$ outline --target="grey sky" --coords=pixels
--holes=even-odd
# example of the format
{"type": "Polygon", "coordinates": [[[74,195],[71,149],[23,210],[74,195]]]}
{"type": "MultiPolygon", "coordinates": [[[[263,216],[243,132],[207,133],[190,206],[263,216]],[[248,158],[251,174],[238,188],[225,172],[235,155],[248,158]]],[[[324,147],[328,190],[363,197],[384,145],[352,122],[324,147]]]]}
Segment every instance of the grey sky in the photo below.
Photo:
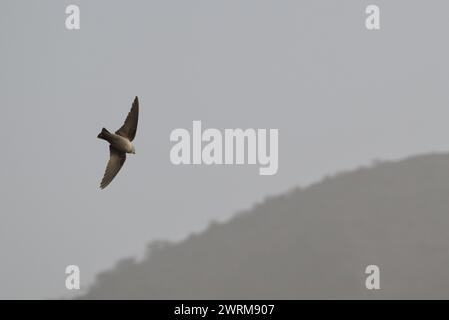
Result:
{"type": "Polygon", "coordinates": [[[96,273],[112,265],[118,258],[142,253],[147,242],[156,239],[179,239],[208,225],[211,220],[222,220],[270,195],[313,182],[328,174],[370,163],[374,158],[394,159],[413,154],[448,149],[449,56],[447,38],[449,4],[443,1],[266,1],[260,0],[220,1],[23,1],[9,0],[0,2],[0,134],[2,138],[0,177],[0,298],[42,298],[66,295],[64,269],[70,263],[81,267],[82,286],[88,285],[96,273]],[[276,176],[259,176],[257,166],[173,166],[169,159],[171,129],[190,128],[193,120],[201,120],[204,128],[279,128],[279,170],[276,176]],[[107,144],[95,138],[103,126],[114,131],[120,127],[136,94],[140,100],[140,118],[135,144],[137,154],[128,157],[127,163],[108,189],[100,191],[98,187],[108,158],[107,144]],[[364,28],[365,6],[374,2],[381,7],[381,31],[370,32],[364,28]],[[81,31],[65,30],[65,6],[76,3],[81,8],[81,31]]]}

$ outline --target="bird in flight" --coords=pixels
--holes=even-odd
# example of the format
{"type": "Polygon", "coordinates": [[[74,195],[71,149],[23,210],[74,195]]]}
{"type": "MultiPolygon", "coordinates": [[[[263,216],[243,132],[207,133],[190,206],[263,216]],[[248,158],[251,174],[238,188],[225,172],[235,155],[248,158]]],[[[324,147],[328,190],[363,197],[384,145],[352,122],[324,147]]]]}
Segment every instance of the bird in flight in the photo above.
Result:
{"type": "Polygon", "coordinates": [[[104,127],[97,137],[106,141],[109,142],[110,158],[107,164],[105,172],[100,185],[101,190],[107,187],[121,169],[126,159],[126,153],[135,154],[135,146],[131,143],[135,137],[137,128],[139,111],[139,103],[138,98],[136,95],[130,111],[122,127],[113,134],[106,129],[104,127]]]}

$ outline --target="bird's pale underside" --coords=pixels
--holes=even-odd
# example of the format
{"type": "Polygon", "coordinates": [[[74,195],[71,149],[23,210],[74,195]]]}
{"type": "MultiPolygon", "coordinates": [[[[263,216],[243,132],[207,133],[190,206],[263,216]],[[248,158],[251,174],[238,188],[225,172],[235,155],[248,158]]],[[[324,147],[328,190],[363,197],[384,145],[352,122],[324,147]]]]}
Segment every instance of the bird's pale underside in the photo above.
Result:
{"type": "Polygon", "coordinates": [[[103,128],[98,137],[109,142],[110,156],[103,178],[99,187],[103,189],[108,186],[120,170],[122,167],[126,159],[126,153],[135,153],[135,149],[132,143],[135,137],[137,128],[139,112],[139,103],[138,98],[136,95],[130,111],[122,127],[114,133],[109,132],[107,129],[103,128]]]}

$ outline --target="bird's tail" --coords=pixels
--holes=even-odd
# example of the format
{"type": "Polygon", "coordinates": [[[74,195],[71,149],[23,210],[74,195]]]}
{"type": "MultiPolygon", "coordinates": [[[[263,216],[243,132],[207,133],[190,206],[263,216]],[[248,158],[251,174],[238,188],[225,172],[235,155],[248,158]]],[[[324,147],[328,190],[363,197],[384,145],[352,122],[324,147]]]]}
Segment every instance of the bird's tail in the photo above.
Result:
{"type": "Polygon", "coordinates": [[[99,133],[97,137],[100,139],[107,140],[109,139],[107,139],[110,134],[110,133],[107,129],[103,128],[102,129],[100,133],[99,133]]]}

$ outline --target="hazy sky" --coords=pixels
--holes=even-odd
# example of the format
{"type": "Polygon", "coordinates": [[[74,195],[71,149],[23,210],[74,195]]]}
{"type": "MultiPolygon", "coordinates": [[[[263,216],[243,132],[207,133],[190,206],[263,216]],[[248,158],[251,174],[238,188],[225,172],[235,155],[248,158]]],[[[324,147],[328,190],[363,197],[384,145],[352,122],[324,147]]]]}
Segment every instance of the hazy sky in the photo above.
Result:
{"type": "Polygon", "coordinates": [[[0,4],[0,126],[1,146],[0,189],[0,298],[42,298],[66,296],[64,267],[72,263],[80,266],[82,287],[91,283],[95,274],[113,265],[117,259],[142,253],[148,241],[159,239],[179,240],[190,233],[205,228],[211,220],[223,220],[270,195],[280,193],[298,185],[304,186],[329,174],[367,164],[374,159],[393,159],[430,151],[449,150],[449,47],[447,38],[449,2],[441,1],[321,1],[207,0],[139,1],[31,1],[3,0],[0,4]],[[276,176],[259,176],[257,166],[173,166],[169,160],[170,132],[176,128],[191,128],[193,120],[201,120],[204,128],[279,128],[279,170],[276,176]],[[107,143],[96,138],[103,126],[113,131],[120,127],[136,94],[140,100],[139,126],[135,142],[137,155],[130,155],[123,169],[109,187],[102,191],[98,188],[108,157],[107,143]],[[381,8],[381,31],[369,31],[364,27],[365,7],[373,2],[381,8]],[[65,7],[75,3],[81,8],[81,30],[69,32],[65,27],[65,7]]]}

